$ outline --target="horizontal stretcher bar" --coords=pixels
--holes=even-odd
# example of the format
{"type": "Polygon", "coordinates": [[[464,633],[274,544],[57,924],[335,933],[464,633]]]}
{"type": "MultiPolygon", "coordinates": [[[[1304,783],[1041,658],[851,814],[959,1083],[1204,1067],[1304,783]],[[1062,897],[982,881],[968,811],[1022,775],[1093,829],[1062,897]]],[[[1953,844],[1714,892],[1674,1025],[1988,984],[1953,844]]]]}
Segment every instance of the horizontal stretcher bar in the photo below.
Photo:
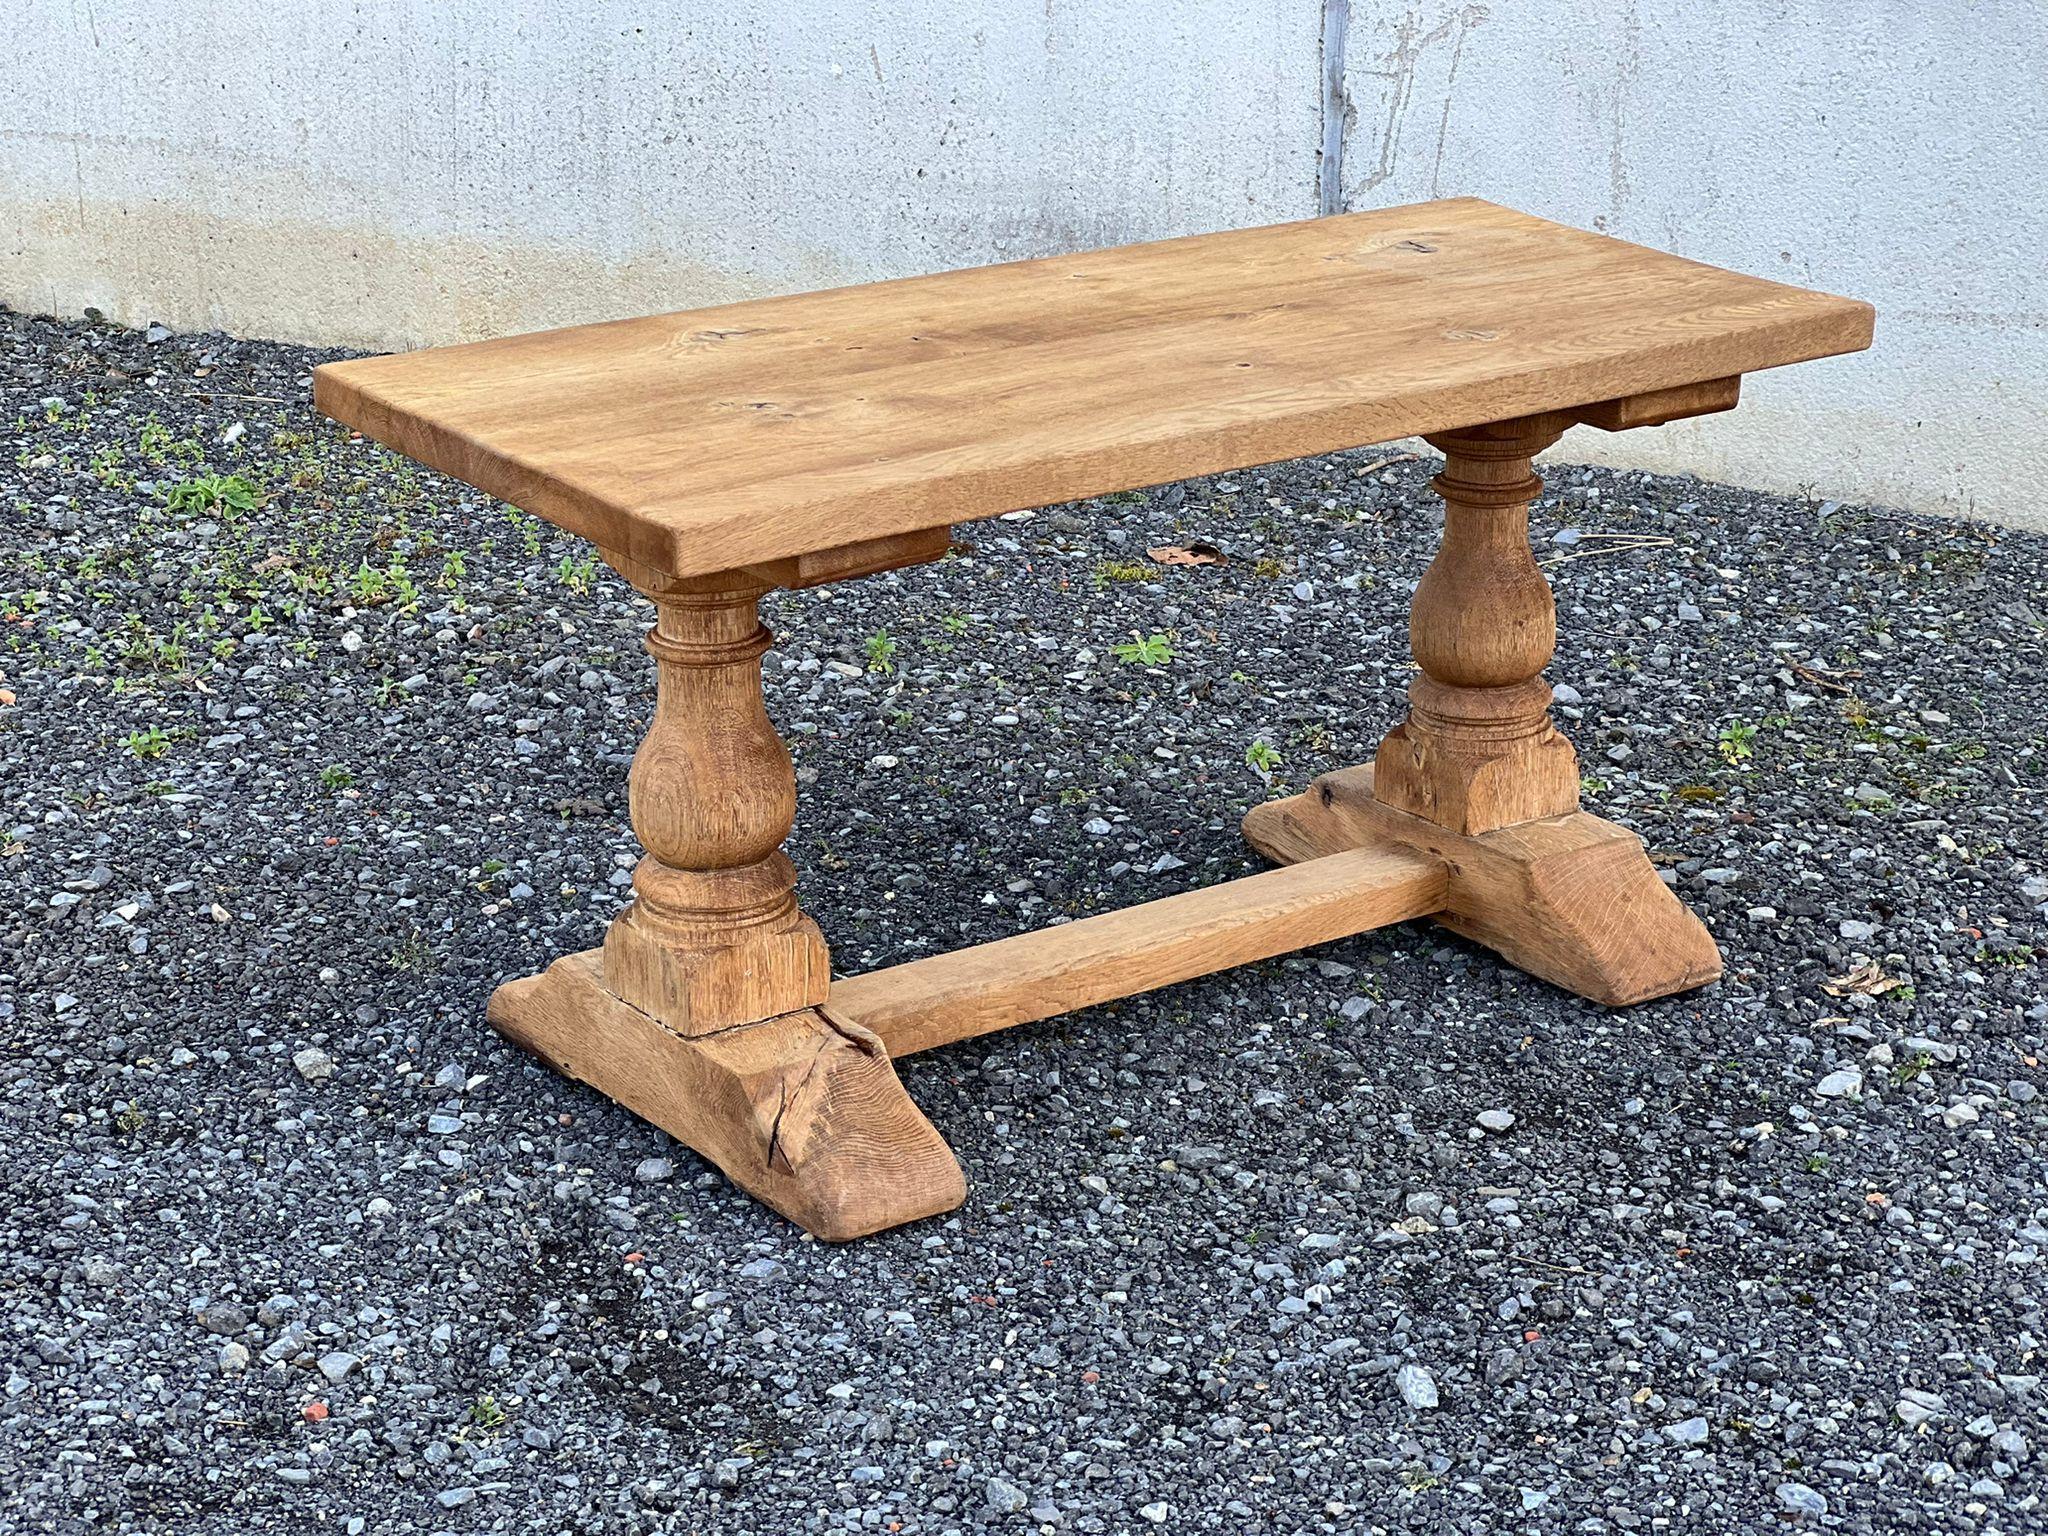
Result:
{"type": "Polygon", "coordinates": [[[844,1023],[858,1024],[880,1037],[892,1059],[1437,912],[1447,903],[1448,875],[1443,860],[1399,847],[1347,850],[1174,896],[833,982],[824,1012],[844,1023]]]}

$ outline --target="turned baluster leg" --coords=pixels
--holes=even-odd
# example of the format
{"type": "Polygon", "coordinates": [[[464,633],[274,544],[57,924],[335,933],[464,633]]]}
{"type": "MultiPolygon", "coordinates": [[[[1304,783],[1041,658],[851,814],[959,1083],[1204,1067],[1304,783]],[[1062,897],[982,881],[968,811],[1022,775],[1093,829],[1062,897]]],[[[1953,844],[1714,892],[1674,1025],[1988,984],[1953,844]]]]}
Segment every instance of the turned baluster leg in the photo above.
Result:
{"type": "Polygon", "coordinates": [[[757,617],[757,601],[767,587],[735,573],[679,580],[620,560],[617,565],[658,608],[645,644],[659,667],[656,713],[630,772],[631,823],[646,853],[634,873],[635,900],[613,921],[604,941],[603,975],[607,988],[679,1034],[693,1035],[791,1012],[825,1001],[830,959],[817,926],[796,907],[794,867],[781,847],[793,823],[797,794],[790,755],[767,718],[761,690],[760,658],[772,639],[757,617]]]}
{"type": "Polygon", "coordinates": [[[1579,811],[1575,753],[1549,720],[1550,689],[1541,674],[1556,646],[1555,605],[1528,543],[1528,507],[1541,488],[1530,459],[1560,436],[1560,418],[1513,421],[1430,436],[1447,460],[1434,484],[1447,506],[1443,544],[1413,598],[1411,644],[1421,672],[1410,687],[1411,715],[1381,743],[1374,765],[1325,774],[1300,795],[1258,806],[1245,819],[1246,836],[1266,856],[1287,864],[1362,845],[1417,848],[1445,859],[1449,875],[1446,903],[1435,919],[1534,974],[1604,1004],[1626,1005],[1703,985],[1720,975],[1721,960],[1709,933],[1660,880],[1635,833],[1579,811]]]}
{"type": "Polygon", "coordinates": [[[1445,502],[1445,527],[1439,552],[1418,586],[1412,605],[1411,647],[1421,672],[1410,687],[1411,713],[1381,744],[1376,758],[1377,794],[1382,802],[1463,835],[1575,811],[1579,786],[1575,754],[1549,719],[1550,689],[1541,674],[1555,650],[1555,604],[1529,545],[1528,507],[1543,485],[1531,468],[1531,457],[1557,440],[1558,429],[1524,420],[1434,435],[1427,440],[1446,454],[1444,470],[1432,483],[1445,502]]]}
{"type": "Polygon", "coordinates": [[[600,950],[563,956],[541,974],[507,981],[492,996],[488,1017],[503,1034],[648,1119],[710,1159],[740,1186],[819,1237],[841,1240],[955,1207],[965,1197],[963,1176],[946,1143],[907,1096],[878,1037],[825,1014],[830,960],[817,926],[796,907],[794,867],[781,849],[795,818],[796,788],[790,756],[766,716],[759,660],[771,641],[756,612],[767,584],[747,572],[678,579],[609,553],[606,558],[657,606],[657,621],[645,641],[659,668],[656,712],[629,775],[630,818],[645,851],[634,875],[634,901],[612,921],[600,950]]]}

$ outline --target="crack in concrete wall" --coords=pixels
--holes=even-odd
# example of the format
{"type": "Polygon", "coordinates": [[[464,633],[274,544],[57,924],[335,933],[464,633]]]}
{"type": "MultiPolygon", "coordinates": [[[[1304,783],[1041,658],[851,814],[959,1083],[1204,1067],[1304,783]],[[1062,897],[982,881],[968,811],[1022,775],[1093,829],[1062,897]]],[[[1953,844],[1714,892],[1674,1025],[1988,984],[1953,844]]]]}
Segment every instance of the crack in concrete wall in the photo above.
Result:
{"type": "Polygon", "coordinates": [[[1428,27],[1416,11],[1406,11],[1377,35],[1391,35],[1391,46],[1378,54],[1361,72],[1382,82],[1383,103],[1373,165],[1354,190],[1363,195],[1392,180],[1399,165],[1402,138],[1422,63],[1447,39],[1451,41],[1448,64],[1441,89],[1442,107],[1433,167],[1440,167],[1450,123],[1456,77],[1467,34],[1489,17],[1485,5],[1468,4],[1459,6],[1428,27]]]}
{"type": "Polygon", "coordinates": [[[1344,210],[1343,153],[1349,130],[1350,109],[1346,78],[1346,61],[1350,7],[1349,0],[1323,0],[1320,40],[1320,138],[1317,179],[1318,214],[1327,216],[1344,210]]]}

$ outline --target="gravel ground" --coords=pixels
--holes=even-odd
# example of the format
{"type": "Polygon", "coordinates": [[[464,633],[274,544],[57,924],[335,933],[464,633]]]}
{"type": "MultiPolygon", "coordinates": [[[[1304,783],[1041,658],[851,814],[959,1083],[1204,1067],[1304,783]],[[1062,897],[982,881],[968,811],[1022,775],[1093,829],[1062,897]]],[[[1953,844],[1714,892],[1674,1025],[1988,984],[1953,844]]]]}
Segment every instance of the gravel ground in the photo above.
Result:
{"type": "MultiPolygon", "coordinates": [[[[1595,811],[1634,827],[1725,948],[1728,979],[1703,993],[1614,1014],[1553,991],[1420,924],[912,1059],[902,1077],[969,1169],[969,1203],[951,1218],[829,1249],[750,1203],[663,1134],[508,1049],[481,1020],[492,986],[597,940],[633,862],[623,774],[652,702],[639,601],[578,543],[312,417],[304,349],[0,315],[0,604],[0,1288],[0,1527],[10,1531],[1468,1531],[2042,1531],[2048,1334],[2048,936],[2048,538],[1678,480],[1559,467],[1535,517],[1564,628],[1555,678],[1595,811]]],[[[808,786],[791,850],[841,969],[852,971],[1248,872],[1242,811],[1369,752],[1401,706],[1406,598],[1434,540],[1425,461],[1383,448],[968,526],[940,565],[770,602],[769,702],[808,786]],[[1198,539],[1227,563],[1163,569],[1146,547],[1198,539]]]]}

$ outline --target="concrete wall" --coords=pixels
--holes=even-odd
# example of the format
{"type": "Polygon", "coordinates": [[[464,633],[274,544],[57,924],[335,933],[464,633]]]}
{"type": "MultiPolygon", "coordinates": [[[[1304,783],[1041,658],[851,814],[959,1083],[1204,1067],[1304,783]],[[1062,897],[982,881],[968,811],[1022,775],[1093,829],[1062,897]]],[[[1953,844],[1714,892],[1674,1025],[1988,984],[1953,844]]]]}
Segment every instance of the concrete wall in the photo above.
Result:
{"type": "Polygon", "coordinates": [[[1609,440],[1575,432],[1565,451],[1648,467],[1684,468],[1725,481],[2048,525],[2048,309],[2048,3],[2027,0],[1542,0],[1526,4],[1363,5],[1353,14],[1347,76],[1356,120],[1346,142],[1345,193],[1352,207],[1468,192],[1725,266],[1871,300],[1878,308],[1877,342],[1871,353],[1751,377],[1738,412],[1609,440]]]}
{"type": "Polygon", "coordinates": [[[0,56],[0,301],[22,308],[365,346],[404,346],[1172,234],[1469,192],[1725,265],[1873,299],[1881,313],[1874,353],[1753,378],[1735,415],[1612,439],[1578,432],[1565,449],[1764,486],[2044,524],[2048,387],[2048,7],[2035,0],[1497,0],[1493,5],[1367,0],[897,0],[644,1],[531,7],[494,0],[27,1],[0,56]]]}

